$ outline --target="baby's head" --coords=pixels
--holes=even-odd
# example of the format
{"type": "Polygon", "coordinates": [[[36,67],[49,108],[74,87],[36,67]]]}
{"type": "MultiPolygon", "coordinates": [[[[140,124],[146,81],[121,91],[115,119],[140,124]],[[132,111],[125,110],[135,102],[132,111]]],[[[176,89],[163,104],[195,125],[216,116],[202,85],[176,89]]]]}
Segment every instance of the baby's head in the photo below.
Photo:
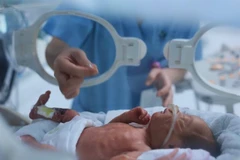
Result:
{"type": "Polygon", "coordinates": [[[164,112],[158,112],[153,114],[150,122],[148,126],[147,130],[150,136],[150,141],[152,149],[163,148],[184,148],[199,149],[203,149],[209,152],[212,156],[216,156],[219,152],[218,150],[218,146],[214,139],[213,135],[210,129],[206,123],[202,119],[198,117],[184,114],[180,112],[177,113],[177,117],[175,125],[170,137],[168,141],[164,145],[163,143],[167,136],[172,124],[173,120],[173,113],[171,109],[167,108],[164,112]]]}

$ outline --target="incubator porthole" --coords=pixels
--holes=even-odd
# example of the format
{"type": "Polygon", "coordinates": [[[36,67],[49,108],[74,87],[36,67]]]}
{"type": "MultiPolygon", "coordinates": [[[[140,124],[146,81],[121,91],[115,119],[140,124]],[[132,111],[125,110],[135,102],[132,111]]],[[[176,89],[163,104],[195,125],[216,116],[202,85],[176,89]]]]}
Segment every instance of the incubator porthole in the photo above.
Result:
{"type": "Polygon", "coordinates": [[[195,52],[196,60],[194,64],[196,69],[196,70],[200,76],[208,82],[212,85],[228,89],[232,91],[239,91],[240,87],[240,75],[238,74],[240,70],[240,44],[239,46],[240,38],[240,28],[231,26],[219,26],[211,29],[204,34],[201,38],[196,46],[196,54],[195,52]],[[199,57],[201,51],[202,57],[199,57]],[[215,82],[211,84],[210,82],[215,82]]]}
{"type": "Polygon", "coordinates": [[[57,16],[52,16],[44,22],[40,28],[37,40],[37,51],[40,62],[44,69],[47,73],[53,76],[54,74],[52,69],[48,65],[46,57],[46,53],[53,54],[49,52],[60,52],[62,47],[63,49],[67,45],[71,47],[80,49],[85,52],[88,59],[94,64],[98,66],[99,73],[96,75],[85,79],[91,79],[100,76],[111,68],[115,60],[116,54],[116,50],[115,43],[109,31],[103,26],[99,23],[89,19],[82,17],[74,15],[59,15],[57,16]],[[68,24],[67,18],[74,20],[71,22],[79,22],[77,23],[70,24],[71,26],[75,25],[77,27],[70,27],[76,30],[67,29],[68,24]],[[61,31],[62,34],[55,35],[52,26],[56,26],[54,25],[58,25],[57,30],[61,31]],[[66,35],[70,35],[71,39],[67,38],[66,39],[66,35]],[[95,39],[94,44],[92,40],[92,39],[95,39]],[[101,50],[100,54],[99,54],[98,50],[101,50]],[[75,37],[81,37],[76,39],[75,37]],[[89,43],[93,43],[90,46],[89,43]],[[59,47],[59,50],[55,49],[59,47]]]}

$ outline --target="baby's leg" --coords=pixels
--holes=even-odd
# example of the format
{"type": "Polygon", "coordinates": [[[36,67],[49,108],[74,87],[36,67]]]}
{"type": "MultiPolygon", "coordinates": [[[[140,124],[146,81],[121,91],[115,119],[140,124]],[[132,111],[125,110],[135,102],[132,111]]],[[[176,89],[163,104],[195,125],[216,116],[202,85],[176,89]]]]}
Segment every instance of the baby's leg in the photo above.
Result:
{"type": "Polygon", "coordinates": [[[53,146],[45,144],[42,144],[36,141],[36,139],[29,135],[25,135],[20,137],[23,142],[37,148],[51,150],[56,150],[53,146]]]}
{"type": "Polygon", "coordinates": [[[30,118],[32,119],[36,119],[41,118],[51,120],[55,122],[67,122],[71,120],[77,115],[79,115],[79,113],[73,110],[69,109],[55,108],[51,108],[44,106],[47,102],[50,96],[50,91],[45,92],[47,93],[41,95],[38,100],[37,102],[32,109],[29,115],[30,118]]]}

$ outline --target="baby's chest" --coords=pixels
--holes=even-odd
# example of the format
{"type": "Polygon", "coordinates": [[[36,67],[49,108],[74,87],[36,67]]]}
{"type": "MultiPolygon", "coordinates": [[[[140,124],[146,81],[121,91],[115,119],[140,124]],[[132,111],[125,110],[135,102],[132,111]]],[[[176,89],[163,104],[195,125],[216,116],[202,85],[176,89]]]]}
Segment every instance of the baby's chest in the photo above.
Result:
{"type": "Polygon", "coordinates": [[[110,128],[108,131],[109,131],[109,134],[104,134],[110,136],[107,136],[106,143],[109,145],[111,145],[111,147],[119,150],[120,149],[124,151],[139,151],[143,149],[141,148],[146,148],[146,144],[143,142],[145,142],[142,136],[139,134],[138,129],[135,128],[128,125],[125,129],[125,127],[121,128],[113,128],[112,131],[113,131],[112,133],[110,128]]]}

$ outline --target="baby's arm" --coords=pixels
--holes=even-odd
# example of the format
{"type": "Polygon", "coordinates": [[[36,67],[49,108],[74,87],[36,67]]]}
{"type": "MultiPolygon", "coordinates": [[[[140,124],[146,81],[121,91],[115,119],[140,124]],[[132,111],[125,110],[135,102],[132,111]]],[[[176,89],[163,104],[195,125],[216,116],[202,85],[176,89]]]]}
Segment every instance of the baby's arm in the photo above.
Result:
{"type": "Polygon", "coordinates": [[[32,119],[36,119],[41,118],[51,120],[55,122],[67,122],[71,120],[77,115],[79,115],[79,113],[73,110],[69,109],[55,108],[51,108],[44,106],[47,102],[50,96],[50,91],[45,92],[47,93],[41,95],[38,100],[37,102],[32,109],[29,115],[30,118],[32,119]]]}
{"type": "Polygon", "coordinates": [[[132,123],[132,122],[145,125],[146,124],[150,121],[150,116],[147,111],[140,107],[135,107],[137,108],[134,108],[129,111],[125,112],[122,114],[116,117],[112,120],[111,119],[110,123],[122,122],[120,123],[132,123]]]}

